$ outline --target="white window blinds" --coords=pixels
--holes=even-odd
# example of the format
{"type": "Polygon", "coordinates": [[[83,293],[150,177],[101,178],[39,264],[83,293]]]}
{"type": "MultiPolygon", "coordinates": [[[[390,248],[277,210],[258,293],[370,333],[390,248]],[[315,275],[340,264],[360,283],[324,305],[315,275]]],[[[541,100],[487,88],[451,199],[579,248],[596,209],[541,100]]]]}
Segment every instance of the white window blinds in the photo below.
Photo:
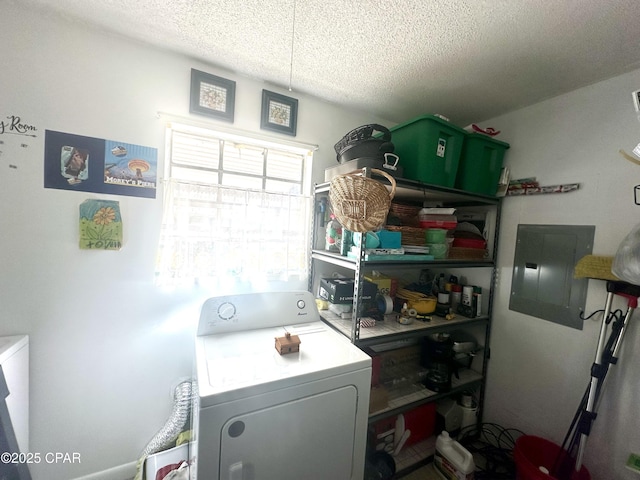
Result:
{"type": "Polygon", "coordinates": [[[309,194],[308,170],[312,151],[217,132],[173,125],[167,132],[167,179],[165,183],[163,220],[157,266],[158,281],[162,284],[206,283],[226,291],[262,290],[282,288],[293,289],[306,289],[309,252],[311,201],[309,194]]]}

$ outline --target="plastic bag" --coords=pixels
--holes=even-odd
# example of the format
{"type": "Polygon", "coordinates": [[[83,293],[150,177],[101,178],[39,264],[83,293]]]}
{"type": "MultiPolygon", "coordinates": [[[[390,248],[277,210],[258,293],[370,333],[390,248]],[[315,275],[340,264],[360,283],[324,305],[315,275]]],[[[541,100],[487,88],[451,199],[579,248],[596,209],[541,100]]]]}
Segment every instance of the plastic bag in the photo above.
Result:
{"type": "Polygon", "coordinates": [[[612,273],[622,280],[635,285],[640,285],[640,224],[637,224],[632,230],[624,239],[619,246],[612,263],[612,273]]]}

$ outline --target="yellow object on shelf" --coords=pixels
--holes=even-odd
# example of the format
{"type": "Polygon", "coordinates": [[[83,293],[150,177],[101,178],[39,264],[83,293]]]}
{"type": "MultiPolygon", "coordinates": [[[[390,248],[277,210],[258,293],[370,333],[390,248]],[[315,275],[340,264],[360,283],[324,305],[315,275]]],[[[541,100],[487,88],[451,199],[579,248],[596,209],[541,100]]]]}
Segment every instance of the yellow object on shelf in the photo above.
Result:
{"type": "Polygon", "coordinates": [[[365,280],[378,285],[378,294],[385,295],[395,296],[396,291],[396,280],[392,278],[380,273],[376,271],[371,272],[373,273],[364,276],[365,280]]]}
{"type": "Polygon", "coordinates": [[[329,301],[324,299],[316,298],[315,300],[318,310],[328,310],[329,308],[329,301]]]}
{"type": "Polygon", "coordinates": [[[418,314],[423,315],[435,312],[437,301],[436,297],[427,295],[422,293],[409,290],[403,288],[399,288],[396,296],[406,301],[408,309],[415,309],[418,314]]]}
{"type": "Polygon", "coordinates": [[[611,270],[613,260],[613,256],[606,256],[586,255],[577,262],[574,272],[574,278],[587,278],[616,281],[621,281],[618,277],[613,274],[611,270]]]}

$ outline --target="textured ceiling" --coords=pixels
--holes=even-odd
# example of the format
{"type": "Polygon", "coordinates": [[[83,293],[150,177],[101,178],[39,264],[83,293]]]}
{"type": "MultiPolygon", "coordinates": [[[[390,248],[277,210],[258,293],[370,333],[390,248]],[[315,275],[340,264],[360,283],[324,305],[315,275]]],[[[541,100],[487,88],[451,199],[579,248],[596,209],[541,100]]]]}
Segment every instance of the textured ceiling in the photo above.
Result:
{"type": "Polygon", "coordinates": [[[67,17],[182,53],[227,70],[321,98],[400,122],[425,113],[442,113],[460,126],[480,121],[640,67],[640,25],[637,0],[250,0],[22,0],[23,4],[61,11],[67,17]]]}

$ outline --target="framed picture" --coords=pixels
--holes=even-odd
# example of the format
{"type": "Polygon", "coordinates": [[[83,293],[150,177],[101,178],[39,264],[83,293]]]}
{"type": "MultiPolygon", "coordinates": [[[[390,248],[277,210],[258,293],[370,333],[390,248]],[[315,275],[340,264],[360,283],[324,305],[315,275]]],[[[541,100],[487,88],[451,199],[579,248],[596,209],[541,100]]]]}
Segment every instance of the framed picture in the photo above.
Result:
{"type": "Polygon", "coordinates": [[[298,100],[293,98],[269,91],[263,89],[262,102],[261,129],[274,131],[294,136],[296,135],[297,120],[298,100]]]}
{"type": "Polygon", "coordinates": [[[191,71],[191,83],[190,112],[213,117],[233,123],[234,119],[235,88],[237,82],[200,71],[193,69],[191,71]]]}

